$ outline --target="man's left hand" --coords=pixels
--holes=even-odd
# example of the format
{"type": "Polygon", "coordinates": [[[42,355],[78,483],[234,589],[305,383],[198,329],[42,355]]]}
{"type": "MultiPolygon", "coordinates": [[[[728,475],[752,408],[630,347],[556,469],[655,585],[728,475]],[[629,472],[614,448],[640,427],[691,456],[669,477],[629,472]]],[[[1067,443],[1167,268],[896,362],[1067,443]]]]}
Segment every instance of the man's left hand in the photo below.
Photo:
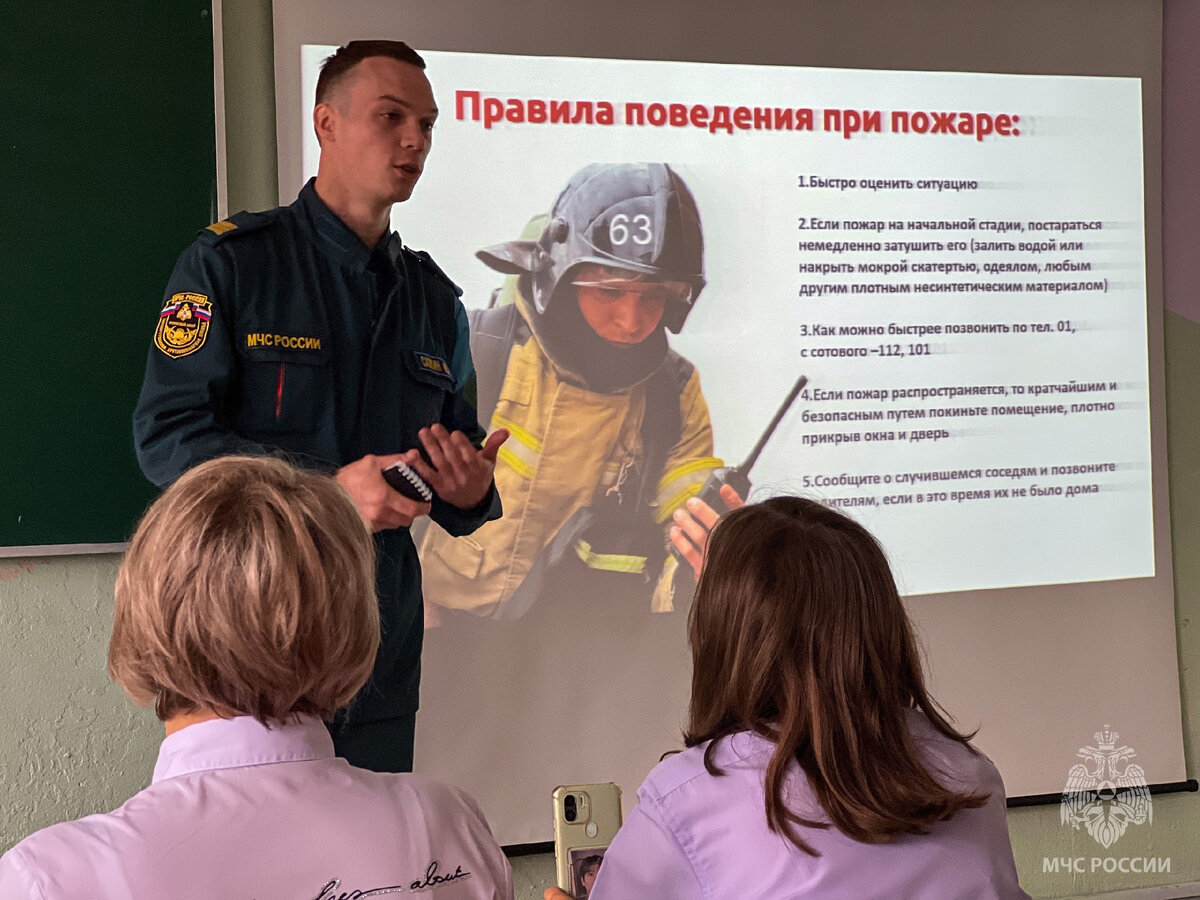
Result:
{"type": "Polygon", "coordinates": [[[414,466],[418,473],[442,500],[457,508],[465,510],[472,509],[482,501],[491,487],[497,452],[509,435],[507,429],[498,429],[490,434],[482,448],[476,448],[461,431],[449,432],[439,423],[420,430],[418,435],[429,458],[429,463],[419,459],[414,466]]]}

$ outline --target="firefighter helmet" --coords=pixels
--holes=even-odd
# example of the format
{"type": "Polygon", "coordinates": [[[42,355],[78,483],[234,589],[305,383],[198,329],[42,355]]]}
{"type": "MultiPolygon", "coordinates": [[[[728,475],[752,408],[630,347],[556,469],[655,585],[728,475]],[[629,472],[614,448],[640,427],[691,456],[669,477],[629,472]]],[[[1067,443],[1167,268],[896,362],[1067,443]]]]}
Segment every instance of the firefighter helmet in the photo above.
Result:
{"type": "Polygon", "coordinates": [[[477,255],[486,265],[508,274],[528,274],[533,311],[540,316],[550,307],[561,284],[568,283],[571,272],[582,264],[592,263],[627,271],[642,279],[679,282],[688,286],[664,310],[663,325],[678,334],[704,285],[702,228],[694,197],[679,175],[665,163],[624,163],[620,164],[592,164],[575,173],[556,200],[538,239],[513,241],[480,250],[477,255]]]}

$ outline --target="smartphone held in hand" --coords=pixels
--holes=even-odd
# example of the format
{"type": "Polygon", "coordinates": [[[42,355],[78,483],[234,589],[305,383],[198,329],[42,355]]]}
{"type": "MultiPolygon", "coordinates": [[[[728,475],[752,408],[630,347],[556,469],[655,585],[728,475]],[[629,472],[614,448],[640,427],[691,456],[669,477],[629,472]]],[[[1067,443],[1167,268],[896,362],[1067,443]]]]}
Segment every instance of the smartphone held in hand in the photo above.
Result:
{"type": "Polygon", "coordinates": [[[553,791],[555,853],[558,886],[578,900],[588,897],[600,868],[606,851],[622,822],[621,791],[617,784],[610,782],[589,784],[560,786],[553,791]]]}

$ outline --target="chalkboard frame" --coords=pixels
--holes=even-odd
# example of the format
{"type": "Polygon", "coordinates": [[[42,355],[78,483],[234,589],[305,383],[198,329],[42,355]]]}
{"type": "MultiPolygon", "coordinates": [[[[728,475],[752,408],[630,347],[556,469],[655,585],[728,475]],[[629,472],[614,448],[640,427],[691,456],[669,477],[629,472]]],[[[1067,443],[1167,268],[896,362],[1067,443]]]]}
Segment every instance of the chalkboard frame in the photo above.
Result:
{"type": "Polygon", "coordinates": [[[26,4],[12,17],[2,41],[8,70],[10,126],[0,184],[10,209],[12,228],[0,267],[0,440],[0,557],[118,551],[156,490],[139,472],[133,450],[130,420],[164,287],[177,255],[215,217],[217,193],[213,5],[207,0],[179,4],[142,0],[118,4],[70,3],[26,4]]]}

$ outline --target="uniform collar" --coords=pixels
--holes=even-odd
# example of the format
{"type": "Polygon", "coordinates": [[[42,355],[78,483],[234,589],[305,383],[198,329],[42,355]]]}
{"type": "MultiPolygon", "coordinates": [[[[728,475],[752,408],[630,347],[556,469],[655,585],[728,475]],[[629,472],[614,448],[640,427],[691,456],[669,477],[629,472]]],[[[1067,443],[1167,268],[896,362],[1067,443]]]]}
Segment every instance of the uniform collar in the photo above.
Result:
{"type": "MultiPolygon", "coordinates": [[[[294,205],[300,208],[313,230],[317,241],[326,255],[339,264],[358,272],[365,270],[373,255],[373,249],[367,247],[354,231],[329,208],[315,191],[315,178],[311,178],[302,188],[294,205]]],[[[389,229],[384,234],[374,249],[384,253],[394,264],[400,252],[402,245],[399,235],[389,229]]]]}
{"type": "Polygon", "coordinates": [[[244,716],[231,719],[214,719],[190,725],[167,737],[161,745],[153,777],[153,782],[202,771],[278,763],[334,758],[333,742],[324,724],[316,717],[303,717],[299,721],[285,724],[273,723],[269,729],[252,717],[244,716]]]}

